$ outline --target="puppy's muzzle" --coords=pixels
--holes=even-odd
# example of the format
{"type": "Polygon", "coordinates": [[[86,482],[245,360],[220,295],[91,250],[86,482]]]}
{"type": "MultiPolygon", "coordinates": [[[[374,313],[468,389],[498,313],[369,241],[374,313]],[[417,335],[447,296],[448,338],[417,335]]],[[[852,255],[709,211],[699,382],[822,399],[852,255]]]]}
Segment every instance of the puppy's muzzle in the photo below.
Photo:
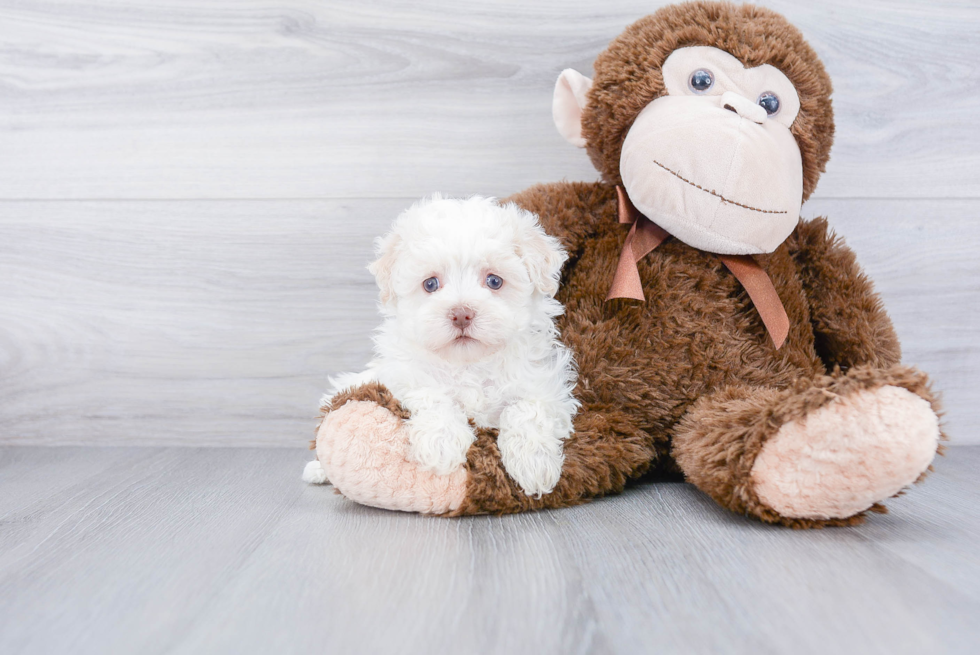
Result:
{"type": "Polygon", "coordinates": [[[468,307],[462,306],[458,306],[451,309],[450,314],[450,319],[454,327],[458,329],[463,330],[469,326],[475,317],[475,311],[468,307]]]}

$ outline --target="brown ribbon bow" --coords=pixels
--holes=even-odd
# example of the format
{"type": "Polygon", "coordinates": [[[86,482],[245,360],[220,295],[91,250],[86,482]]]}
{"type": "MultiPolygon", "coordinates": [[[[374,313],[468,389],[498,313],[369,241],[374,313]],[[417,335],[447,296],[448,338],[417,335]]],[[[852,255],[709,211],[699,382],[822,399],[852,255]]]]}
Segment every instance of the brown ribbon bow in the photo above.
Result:
{"type": "MultiPolygon", "coordinates": [[[[621,186],[617,186],[619,223],[632,225],[624,244],[612,285],[606,299],[629,298],[645,301],[644,295],[637,265],[639,261],[671,236],[636,209],[621,186]]],[[[785,343],[789,328],[789,320],[782,303],[768,275],[752,256],[744,255],[719,255],[719,258],[745,289],[761,317],[777,350],[785,343]]]]}

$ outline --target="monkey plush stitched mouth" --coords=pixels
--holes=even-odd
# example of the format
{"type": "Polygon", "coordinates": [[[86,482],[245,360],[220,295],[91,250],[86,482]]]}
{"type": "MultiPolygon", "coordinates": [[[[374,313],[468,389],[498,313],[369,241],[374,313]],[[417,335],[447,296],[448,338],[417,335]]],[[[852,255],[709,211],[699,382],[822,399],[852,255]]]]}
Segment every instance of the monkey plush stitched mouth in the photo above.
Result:
{"type": "MultiPolygon", "coordinates": [[[[663,62],[662,73],[666,94],[649,103],[638,115],[623,142],[619,170],[626,192],[637,209],[675,237],[696,248],[720,254],[746,255],[773,252],[798,224],[803,192],[802,163],[799,147],[790,129],[801,107],[797,92],[785,74],[769,64],[748,68],[730,54],[711,46],[678,48],[663,62]]],[[[592,81],[571,69],[564,71],[556,86],[555,121],[562,135],[574,145],[583,146],[580,110],[592,81]]]]}

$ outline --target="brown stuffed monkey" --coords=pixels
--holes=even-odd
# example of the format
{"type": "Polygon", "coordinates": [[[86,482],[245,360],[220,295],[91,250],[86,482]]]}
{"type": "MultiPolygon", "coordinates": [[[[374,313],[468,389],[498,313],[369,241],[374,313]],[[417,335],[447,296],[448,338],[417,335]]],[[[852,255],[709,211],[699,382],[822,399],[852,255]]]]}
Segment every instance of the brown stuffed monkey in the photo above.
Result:
{"type": "Polygon", "coordinates": [[[579,410],[557,487],[539,499],[525,494],[503,469],[492,430],[479,430],[464,467],[446,477],[427,472],[407,458],[406,412],[384,387],[374,384],[343,392],[327,403],[318,433],[317,456],[329,480],[355,501],[391,509],[457,515],[563,507],[617,492],[638,477],[681,475],[727,509],[795,527],[852,524],[925,474],[943,437],[926,375],[900,364],[900,347],[890,320],[851,251],[829,229],[825,219],[800,220],[800,205],[811,195],[828,160],[834,131],[830,80],[813,50],[783,17],[767,9],[721,3],[695,2],[668,6],[628,27],[596,60],[594,80],[566,70],[556,84],[553,114],[562,136],[587,150],[603,181],[538,185],[508,199],[535,213],[569,253],[557,298],[566,306],[558,328],[577,361],[579,410]]]}

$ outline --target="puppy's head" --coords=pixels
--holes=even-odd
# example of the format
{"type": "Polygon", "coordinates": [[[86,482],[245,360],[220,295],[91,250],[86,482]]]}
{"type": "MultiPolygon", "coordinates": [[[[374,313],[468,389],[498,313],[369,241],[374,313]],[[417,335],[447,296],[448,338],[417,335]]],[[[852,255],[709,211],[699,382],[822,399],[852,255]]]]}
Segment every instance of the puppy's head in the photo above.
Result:
{"type": "Polygon", "coordinates": [[[396,322],[399,333],[425,350],[452,361],[474,361],[497,351],[523,332],[548,328],[548,321],[561,310],[554,300],[562,265],[567,257],[557,240],[545,234],[534,215],[511,204],[500,206],[493,199],[474,197],[466,200],[446,199],[436,196],[413,206],[398,217],[389,233],[377,240],[377,259],[369,267],[379,285],[383,312],[396,322]]]}

